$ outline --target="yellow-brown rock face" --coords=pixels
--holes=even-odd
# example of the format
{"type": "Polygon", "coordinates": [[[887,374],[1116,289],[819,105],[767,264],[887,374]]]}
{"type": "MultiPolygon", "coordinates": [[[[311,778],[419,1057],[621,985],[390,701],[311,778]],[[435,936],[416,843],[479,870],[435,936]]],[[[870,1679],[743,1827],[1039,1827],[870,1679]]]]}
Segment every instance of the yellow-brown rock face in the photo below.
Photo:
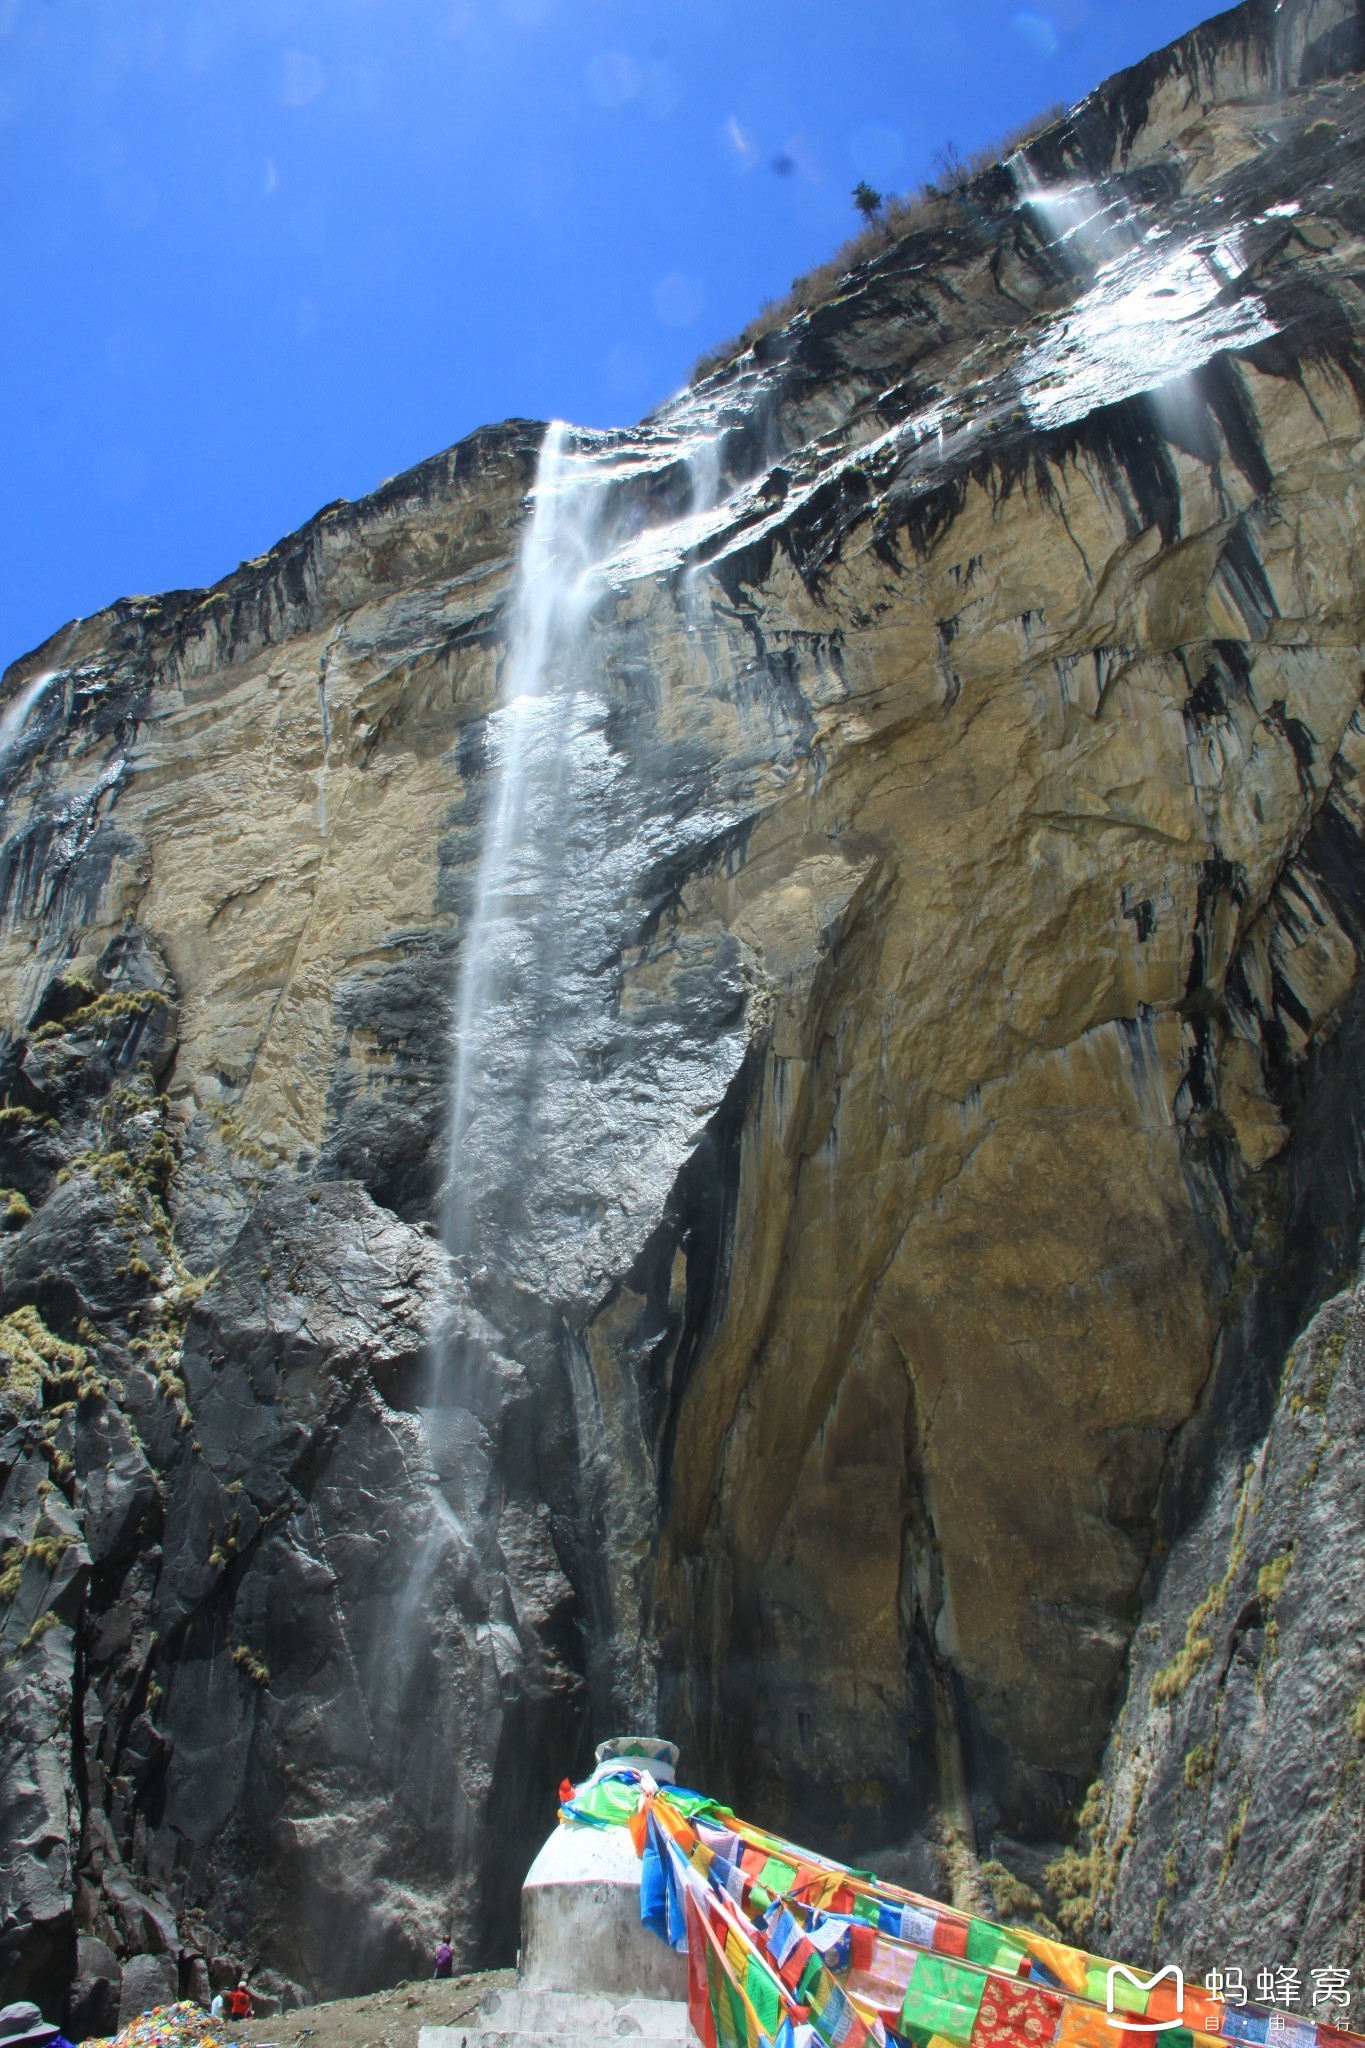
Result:
{"type": "MultiPolygon", "coordinates": [[[[494,1840],[534,1841],[563,1749],[628,1715],[666,1724],[705,1783],[837,1844],[905,1841],[945,1807],[955,1828],[1041,1828],[1073,1803],[1101,1754],[1154,1546],[1199,1490],[1185,1426],[1259,1370],[1266,1285],[1302,1301],[1324,1276],[1287,1247],[1322,1192],[1296,1131],[1328,1085],[1320,1049],[1354,1004],[1361,941],[1362,673],[1361,83],[1349,9],[1311,0],[1279,17],[1248,6],[1117,81],[846,282],[839,296],[633,434],[576,444],[615,481],[576,670],[553,679],[565,765],[527,895],[557,889],[555,971],[508,983],[506,1037],[536,1054],[513,1115],[490,1096],[449,1178],[451,1035],[515,708],[497,712],[541,428],[492,429],[201,593],[129,602],[56,636],[12,681],[57,671],[1,760],[8,1178],[35,1211],[8,1242],[5,1308],[36,1304],[60,1338],[94,1329],[129,1412],[138,1372],[185,1409],[151,1457],[168,1533],[128,1618],[175,1745],[155,1782],[101,1751],[105,1849],[177,1907],[250,1942],[285,1916],[273,1960],[312,1984],[336,1978],[269,1873],[334,1867],[368,1772],[453,1787],[446,1850],[415,1815],[406,1871],[325,1896],[377,1973],[458,1900],[469,1952],[502,1938],[473,1896],[494,1840]],[[137,1047],[107,1056],[108,1085],[51,1078],[61,1032],[96,1064],[136,935],[139,980],[174,1017],[139,1114],[163,1124],[174,1167],[134,1180],[115,1098],[137,1047]],[[72,1174],[148,1210],[145,1282],[96,1280],[52,1230],[72,1174]],[[417,1692],[440,1757],[392,1762],[389,1641],[417,1612],[441,1619],[417,1692]],[[245,1784],[265,1772],[276,1817],[246,1843],[210,1798],[192,1727],[229,1725],[245,1784]],[[355,1336],[349,1246],[394,1315],[408,1290],[450,1375],[432,1393],[410,1334],[355,1336]],[[305,1645],[323,1583],[356,1653],[348,1676],[305,1645]],[[294,1414],[269,1472],[238,1453],[273,1403],[294,1414]],[[231,1551],[215,1502],[237,1486],[261,1530],[231,1551]],[[477,1218],[468,1242],[435,1243],[466,1182],[477,1218]],[[320,1296],[338,1332],[297,1366],[320,1296]],[[288,1566],[302,1623],[266,1600],[288,1566]]],[[[90,1598],[122,1599],[124,1552],[90,1598]]],[[[1332,1228],[1360,1227],[1345,1187],[1332,1228]]]]}

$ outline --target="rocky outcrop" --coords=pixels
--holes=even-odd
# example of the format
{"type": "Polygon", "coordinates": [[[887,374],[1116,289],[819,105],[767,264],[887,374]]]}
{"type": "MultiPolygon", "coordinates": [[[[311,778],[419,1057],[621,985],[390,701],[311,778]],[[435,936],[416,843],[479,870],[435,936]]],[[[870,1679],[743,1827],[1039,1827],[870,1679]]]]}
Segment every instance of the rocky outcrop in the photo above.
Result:
{"type": "MultiPolygon", "coordinates": [[[[1101,1939],[1129,1953],[1184,1956],[1200,1968],[1238,1969],[1252,1997],[1261,1971],[1293,1973],[1299,1993],[1288,2001],[1311,2011],[1316,1972],[1344,1969],[1338,1988],[1355,1984],[1362,1957],[1361,1746],[1365,1739],[1365,1658],[1359,1630],[1359,1562],[1365,1531],[1360,1467],[1365,1370],[1360,1289],[1351,1288],[1325,1303],[1289,1354],[1270,1430],[1240,1469],[1225,1469],[1201,1519],[1174,1547],[1158,1597],[1135,1639],[1128,1696],[1096,1801],[1085,1894],[1101,1939]]],[[[1345,2018],[1329,1999],[1316,2016],[1345,2018]]]]}
{"type": "Polygon", "coordinates": [[[1345,0],[1252,1],[1108,85],[998,169],[938,201],[836,295],[632,432],[587,443],[612,470],[612,523],[561,729],[563,825],[539,850],[560,923],[554,975],[509,977],[505,1026],[535,1066],[450,1167],[454,995],[498,797],[510,592],[543,430],[513,421],[317,521],[210,591],[132,600],[64,630],[9,678],[32,702],[0,755],[3,1056],[4,1560],[3,1953],[12,1994],[90,1984],[163,1957],[182,1983],[248,1959],[289,1988],[352,1989],[407,1971],[449,1929],[469,1962],[510,1953],[515,1886],[588,1739],[635,1715],[668,1728],[711,1788],[833,1846],[901,1845],[1060,1839],[1104,1752],[1143,1600],[1166,1635],[1223,1536],[1230,1480],[1265,1432],[1287,1343],[1355,1263],[1357,968],[1362,948],[1361,168],[1365,47],[1345,0]],[[441,1243],[453,1195],[494,1217],[474,1258],[441,1243]]]}
{"type": "Polygon", "coordinates": [[[173,1044],[175,1008],[158,956],[126,935],[108,948],[88,979],[58,978],[9,1054],[10,1103],[0,1136],[12,1201],[33,1210],[8,1245],[7,1284],[25,1299],[0,1328],[5,1352],[4,1550],[6,1927],[12,1980],[58,2003],[82,1932],[72,2011],[87,2024],[192,1988],[197,1971],[219,1985],[265,1923],[290,1930],[268,1954],[286,1994],[295,1980],[352,1983],[403,1975],[445,1931],[473,1951],[495,1939],[541,1829],[555,1761],[581,1742],[582,1691],[570,1593],[545,1530],[554,1473],[537,1471],[527,1375],[483,1349],[485,1379],[424,1433],[417,1420],[427,1343],[444,1307],[445,1253],[350,1180],[266,1186],[209,1281],[187,1270],[164,1199],[176,1166],[157,1082],[173,1044]],[[418,1656],[403,1662],[388,1624],[393,1602],[418,1597],[429,1617],[418,1656]],[[486,1825],[499,1797],[511,1807],[494,1839],[486,1825]]]}

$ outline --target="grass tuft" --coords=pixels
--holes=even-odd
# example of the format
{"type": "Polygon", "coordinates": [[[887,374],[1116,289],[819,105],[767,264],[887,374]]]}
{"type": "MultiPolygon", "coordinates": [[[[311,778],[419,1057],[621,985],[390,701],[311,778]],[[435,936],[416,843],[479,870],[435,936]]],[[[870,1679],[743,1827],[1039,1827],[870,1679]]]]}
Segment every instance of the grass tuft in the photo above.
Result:
{"type": "Polygon", "coordinates": [[[167,1007],[168,997],[158,989],[110,991],[94,997],[64,1018],[51,1020],[41,1025],[33,1035],[34,1044],[77,1033],[85,1028],[133,1017],[145,1017],[155,1009],[167,1007]]]}
{"type": "Polygon", "coordinates": [[[1206,1625],[1222,1612],[1235,1577],[1245,1558],[1244,1532],[1249,1506],[1249,1488],[1254,1469],[1254,1460],[1245,1466],[1227,1566],[1223,1578],[1208,1590],[1188,1617],[1182,1646],[1171,1661],[1157,1671],[1152,1682],[1150,1696],[1153,1704],[1170,1704],[1184,1693],[1193,1678],[1213,1653],[1213,1638],[1206,1630],[1206,1625]]]}
{"type": "Polygon", "coordinates": [[[268,1685],[270,1678],[269,1667],[245,1644],[240,1644],[233,1650],[233,1662],[247,1677],[255,1685],[262,1688],[268,1685]]]}

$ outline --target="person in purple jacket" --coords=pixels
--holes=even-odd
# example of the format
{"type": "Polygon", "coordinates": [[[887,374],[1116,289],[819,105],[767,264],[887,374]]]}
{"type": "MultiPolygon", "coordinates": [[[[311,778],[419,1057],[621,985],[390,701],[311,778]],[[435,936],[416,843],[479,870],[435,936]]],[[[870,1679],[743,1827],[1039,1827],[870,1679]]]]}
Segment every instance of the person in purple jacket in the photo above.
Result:
{"type": "Polygon", "coordinates": [[[433,1979],[450,1979],[453,1975],[453,1951],[450,1943],[444,1939],[436,1950],[433,1979]]]}

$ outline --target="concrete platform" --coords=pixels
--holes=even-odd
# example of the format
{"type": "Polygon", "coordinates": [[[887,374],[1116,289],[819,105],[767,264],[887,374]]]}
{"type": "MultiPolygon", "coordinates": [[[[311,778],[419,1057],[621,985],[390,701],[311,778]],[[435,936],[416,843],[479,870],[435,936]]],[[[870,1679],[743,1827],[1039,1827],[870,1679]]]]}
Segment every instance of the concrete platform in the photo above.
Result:
{"type": "Polygon", "coordinates": [[[639,2048],[697,2048],[697,2038],[689,2027],[685,2001],[522,1990],[490,1993],[473,2022],[458,2026],[425,2026],[420,2030],[418,2048],[589,2048],[592,2043],[637,2043],[639,2048]]]}

